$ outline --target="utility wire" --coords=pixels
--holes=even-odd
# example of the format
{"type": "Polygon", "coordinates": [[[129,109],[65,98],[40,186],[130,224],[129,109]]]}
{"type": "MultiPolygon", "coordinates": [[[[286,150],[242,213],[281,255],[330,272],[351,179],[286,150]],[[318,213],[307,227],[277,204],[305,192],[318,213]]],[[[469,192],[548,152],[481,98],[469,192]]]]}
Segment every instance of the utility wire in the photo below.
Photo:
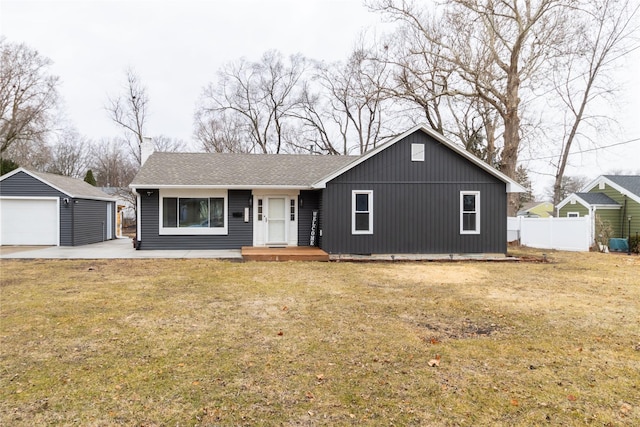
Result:
{"type": "MultiPolygon", "coordinates": [[[[583,153],[595,151],[612,147],[617,146],[628,144],[634,142],[640,141],[640,138],[635,138],[633,139],[608,145],[581,150],[579,151],[571,152],[570,155],[583,153]]],[[[558,155],[553,155],[551,156],[546,156],[533,158],[523,159],[519,159],[519,161],[530,161],[550,159],[554,159],[558,158],[558,155]]]]}

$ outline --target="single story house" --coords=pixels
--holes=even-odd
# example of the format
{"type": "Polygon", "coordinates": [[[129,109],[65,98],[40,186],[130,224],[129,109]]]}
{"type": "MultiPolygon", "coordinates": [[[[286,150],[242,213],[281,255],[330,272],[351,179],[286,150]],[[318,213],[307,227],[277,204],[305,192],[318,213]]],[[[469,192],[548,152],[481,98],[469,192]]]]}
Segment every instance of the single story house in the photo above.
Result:
{"type": "Polygon", "coordinates": [[[417,126],[359,156],[290,155],[214,153],[151,153],[130,185],[138,195],[137,244],[138,249],[236,249],[246,246],[318,246],[330,254],[417,254],[506,253],[507,193],[525,191],[519,184],[426,126],[417,126]]]}
{"type": "MultiPolygon", "coordinates": [[[[596,217],[603,221],[608,222],[617,238],[626,238],[640,232],[640,175],[602,175],[591,182],[583,188],[581,192],[572,193],[557,205],[558,217],[579,217],[590,216],[594,222],[596,217]]],[[[591,225],[595,230],[595,222],[591,225]]]]}
{"type": "Polygon", "coordinates": [[[18,168],[0,177],[0,245],[35,245],[78,246],[113,239],[115,234],[116,200],[100,190],[81,180],[59,175],[39,172],[18,168]]]}
{"type": "Polygon", "coordinates": [[[536,201],[524,203],[522,207],[518,211],[516,215],[518,217],[541,218],[553,217],[554,210],[553,203],[549,202],[543,202],[536,201]]]}

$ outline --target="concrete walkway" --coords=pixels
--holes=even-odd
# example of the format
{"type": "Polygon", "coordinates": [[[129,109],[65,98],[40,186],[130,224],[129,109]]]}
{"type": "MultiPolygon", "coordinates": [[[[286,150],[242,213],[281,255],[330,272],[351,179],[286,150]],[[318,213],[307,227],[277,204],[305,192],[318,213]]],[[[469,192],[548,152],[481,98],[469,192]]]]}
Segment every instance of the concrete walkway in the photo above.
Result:
{"type": "Polygon", "coordinates": [[[122,238],[114,240],[74,247],[59,246],[47,247],[33,246],[29,247],[15,246],[0,246],[0,259],[139,259],[162,258],[197,258],[242,260],[241,250],[134,250],[131,238],[122,238]]]}

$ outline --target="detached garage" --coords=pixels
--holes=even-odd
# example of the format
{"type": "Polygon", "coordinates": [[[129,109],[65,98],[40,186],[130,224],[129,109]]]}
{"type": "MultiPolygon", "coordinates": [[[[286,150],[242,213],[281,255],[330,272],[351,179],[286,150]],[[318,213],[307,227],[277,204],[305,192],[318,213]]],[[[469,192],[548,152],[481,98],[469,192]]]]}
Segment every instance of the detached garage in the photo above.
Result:
{"type": "Polygon", "coordinates": [[[76,246],[110,240],[115,237],[116,200],[100,190],[78,179],[52,174],[37,172],[20,168],[0,177],[0,245],[45,245],[76,246]]]}

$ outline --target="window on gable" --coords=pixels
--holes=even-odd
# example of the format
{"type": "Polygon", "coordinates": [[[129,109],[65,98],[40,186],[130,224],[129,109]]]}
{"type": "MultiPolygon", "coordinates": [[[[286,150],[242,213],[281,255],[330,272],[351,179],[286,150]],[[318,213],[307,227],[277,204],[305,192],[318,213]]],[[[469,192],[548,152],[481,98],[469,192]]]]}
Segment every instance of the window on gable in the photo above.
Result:
{"type": "Polygon", "coordinates": [[[480,192],[476,191],[462,191],[460,194],[460,234],[480,234],[480,192]]]}
{"type": "Polygon", "coordinates": [[[373,191],[369,190],[356,190],[352,192],[352,234],[373,234],[373,191]]]}
{"type": "Polygon", "coordinates": [[[425,144],[413,143],[411,145],[411,160],[414,161],[424,161],[425,159],[425,144]]]}
{"type": "Polygon", "coordinates": [[[579,216],[579,212],[567,212],[567,217],[572,218],[578,218],[579,216]]]}

